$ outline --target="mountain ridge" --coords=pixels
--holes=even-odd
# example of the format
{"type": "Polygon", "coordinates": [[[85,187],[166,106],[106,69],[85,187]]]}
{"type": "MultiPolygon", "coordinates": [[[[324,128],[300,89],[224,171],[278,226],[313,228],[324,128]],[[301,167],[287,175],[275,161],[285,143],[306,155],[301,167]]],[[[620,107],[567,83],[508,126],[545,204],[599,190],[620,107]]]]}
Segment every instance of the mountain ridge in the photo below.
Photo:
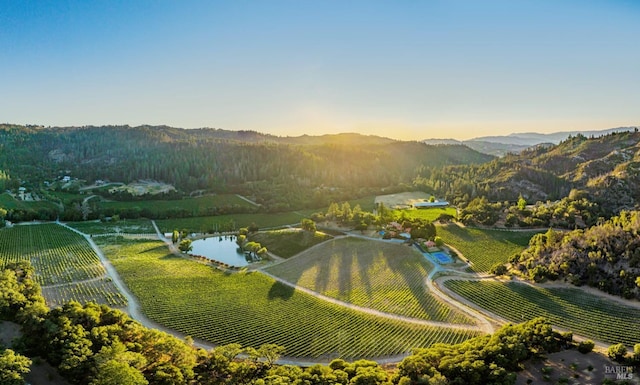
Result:
{"type": "Polygon", "coordinates": [[[628,126],[597,130],[585,130],[563,131],[551,133],[523,132],[525,133],[513,133],[506,135],[500,135],[477,137],[466,140],[457,140],[452,138],[440,139],[425,139],[421,141],[427,144],[463,144],[477,151],[496,156],[503,156],[511,152],[519,152],[533,146],[544,144],[557,144],[566,139],[572,136],[581,135],[588,137],[596,137],[608,135],[614,132],[622,132],[639,130],[640,126],[628,126]]]}

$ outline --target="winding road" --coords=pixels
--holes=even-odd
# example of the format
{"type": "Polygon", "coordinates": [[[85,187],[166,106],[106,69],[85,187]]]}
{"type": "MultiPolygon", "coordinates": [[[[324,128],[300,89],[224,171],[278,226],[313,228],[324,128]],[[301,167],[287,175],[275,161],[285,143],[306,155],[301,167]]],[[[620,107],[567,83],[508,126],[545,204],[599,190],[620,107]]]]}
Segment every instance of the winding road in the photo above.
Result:
{"type": "MultiPolygon", "coordinates": [[[[492,334],[498,326],[508,321],[499,316],[479,307],[466,299],[446,288],[444,282],[453,279],[477,280],[496,279],[494,276],[463,272],[460,267],[448,267],[440,264],[436,261],[430,261],[433,267],[425,280],[426,290],[443,302],[463,312],[475,321],[475,325],[461,324],[456,324],[413,318],[384,312],[356,305],[326,296],[320,293],[275,276],[259,268],[260,272],[283,284],[327,302],[357,311],[385,318],[414,324],[461,330],[474,330],[492,334]]],[[[158,324],[145,316],[137,299],[120,277],[114,267],[94,241],[91,236],[60,222],[55,222],[60,225],[83,236],[95,251],[112,282],[127,300],[127,312],[131,317],[145,326],[166,332],[184,340],[186,335],[158,324]]],[[[165,237],[158,227],[155,221],[151,221],[157,237],[165,243],[171,253],[186,258],[169,239],[165,237]]],[[[278,363],[282,364],[311,365],[318,362],[282,358],[278,363]]],[[[206,349],[212,349],[215,345],[203,340],[194,339],[194,346],[206,349]]],[[[385,242],[389,241],[357,234],[348,234],[340,237],[354,237],[367,239],[373,241],[385,242]]],[[[376,361],[383,363],[399,362],[405,355],[401,356],[381,358],[376,361]]],[[[305,252],[323,244],[319,244],[289,259],[301,257],[305,252]]],[[[275,264],[288,261],[278,258],[275,264]]],[[[144,235],[149,238],[149,233],[144,235]]],[[[600,295],[604,293],[594,293],[600,295]]]]}
{"type": "MultiPolygon", "coordinates": [[[[160,330],[184,340],[187,335],[165,327],[151,320],[142,312],[140,304],[134,294],[130,291],[128,287],[123,281],[111,263],[106,257],[102,251],[93,240],[91,236],[61,222],[56,223],[83,236],[91,246],[98,256],[106,271],[107,276],[109,277],[120,292],[127,300],[127,307],[126,311],[130,317],[146,327],[160,330]]],[[[194,339],[194,345],[206,349],[212,349],[215,345],[203,340],[198,340],[194,339]]],[[[153,225],[158,232],[159,236],[161,235],[154,221],[153,225]]]]}
{"type": "MultiPolygon", "coordinates": [[[[356,305],[330,297],[288,281],[259,269],[260,272],[281,283],[324,301],[357,311],[384,318],[396,320],[414,324],[461,330],[475,330],[487,333],[494,332],[494,327],[490,320],[463,299],[450,296],[441,290],[439,285],[434,284],[434,276],[446,272],[461,273],[444,268],[436,262],[432,262],[433,268],[425,280],[425,284],[428,290],[441,300],[467,314],[475,321],[477,325],[457,324],[413,318],[384,312],[356,305]]],[[[127,306],[126,311],[130,317],[147,327],[157,329],[173,335],[183,340],[187,336],[157,323],[148,318],[142,311],[138,300],[121,278],[111,263],[94,241],[91,236],[63,223],[58,221],[57,224],[83,236],[95,251],[106,271],[106,275],[110,278],[117,288],[127,300],[127,306]]],[[[165,237],[158,227],[155,221],[151,221],[158,239],[162,240],[167,246],[171,253],[185,257],[170,240],[165,237]]],[[[194,345],[208,350],[216,345],[203,340],[194,339],[194,345]]],[[[390,241],[365,236],[358,234],[348,234],[337,238],[354,237],[375,241],[386,242],[390,241]]],[[[280,360],[280,364],[312,364],[317,363],[291,359],[280,360]]],[[[381,362],[397,362],[405,356],[397,356],[377,360],[381,362]]],[[[275,263],[281,263],[287,260],[280,259],[275,263]]],[[[305,253],[301,253],[291,258],[296,258],[305,253]]],[[[310,249],[323,245],[319,244],[310,249]]]]}

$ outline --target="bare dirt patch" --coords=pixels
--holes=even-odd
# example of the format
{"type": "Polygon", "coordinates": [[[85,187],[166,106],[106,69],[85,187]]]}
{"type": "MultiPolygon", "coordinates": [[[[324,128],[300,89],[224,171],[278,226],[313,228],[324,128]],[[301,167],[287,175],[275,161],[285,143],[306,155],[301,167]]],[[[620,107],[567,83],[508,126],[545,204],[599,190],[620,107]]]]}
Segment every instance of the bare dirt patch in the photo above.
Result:
{"type": "Polygon", "coordinates": [[[163,193],[167,193],[171,191],[175,191],[175,187],[169,184],[161,182],[149,180],[143,180],[131,183],[123,186],[111,188],[110,192],[115,192],[122,191],[130,193],[131,195],[138,196],[147,194],[154,195],[163,193]]]}
{"type": "MultiPolygon", "coordinates": [[[[622,365],[611,361],[604,355],[595,351],[587,354],[583,354],[575,350],[566,350],[560,352],[548,354],[545,359],[538,359],[531,360],[525,363],[525,369],[517,374],[516,385],[537,384],[547,383],[552,384],[573,384],[577,385],[588,384],[602,384],[605,379],[616,381],[616,374],[606,373],[608,369],[622,367],[622,365]]],[[[633,378],[629,381],[633,384],[640,384],[640,380],[637,373],[632,373],[633,378]]]]}
{"type": "MultiPolygon", "coordinates": [[[[31,371],[25,377],[26,383],[33,385],[69,385],[69,383],[60,376],[54,367],[50,365],[45,361],[38,357],[30,357],[32,360],[31,371]]],[[[0,345],[6,348],[12,348],[12,344],[14,340],[22,335],[19,324],[12,322],[4,321],[0,321],[0,345]]]]}
{"type": "Polygon", "coordinates": [[[412,207],[413,204],[419,202],[425,202],[430,198],[430,194],[423,192],[405,192],[393,194],[376,196],[374,202],[377,206],[378,203],[383,203],[385,207],[394,209],[407,208],[412,207]]]}
{"type": "Polygon", "coordinates": [[[11,348],[13,340],[21,335],[20,330],[20,325],[16,324],[16,323],[4,321],[0,321],[0,346],[11,348]]]}

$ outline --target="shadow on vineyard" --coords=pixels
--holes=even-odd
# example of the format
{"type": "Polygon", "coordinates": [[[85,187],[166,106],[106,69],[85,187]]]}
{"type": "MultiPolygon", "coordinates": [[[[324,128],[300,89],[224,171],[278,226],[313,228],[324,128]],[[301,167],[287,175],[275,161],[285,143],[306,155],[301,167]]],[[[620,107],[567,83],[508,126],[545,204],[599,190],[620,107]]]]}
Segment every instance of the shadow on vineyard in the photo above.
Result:
{"type": "Polygon", "coordinates": [[[279,299],[284,300],[289,300],[294,294],[295,288],[277,281],[275,281],[271,286],[268,292],[268,299],[271,300],[279,299]]]}

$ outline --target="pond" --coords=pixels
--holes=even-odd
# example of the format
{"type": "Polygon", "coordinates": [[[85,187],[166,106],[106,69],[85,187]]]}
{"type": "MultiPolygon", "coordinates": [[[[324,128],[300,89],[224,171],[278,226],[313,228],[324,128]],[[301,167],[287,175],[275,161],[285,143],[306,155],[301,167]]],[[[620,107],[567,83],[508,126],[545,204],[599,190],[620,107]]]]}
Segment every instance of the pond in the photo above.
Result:
{"type": "Polygon", "coordinates": [[[198,255],[233,266],[241,267],[249,264],[245,255],[236,242],[236,236],[218,236],[195,240],[191,244],[192,248],[191,255],[198,255]]]}

